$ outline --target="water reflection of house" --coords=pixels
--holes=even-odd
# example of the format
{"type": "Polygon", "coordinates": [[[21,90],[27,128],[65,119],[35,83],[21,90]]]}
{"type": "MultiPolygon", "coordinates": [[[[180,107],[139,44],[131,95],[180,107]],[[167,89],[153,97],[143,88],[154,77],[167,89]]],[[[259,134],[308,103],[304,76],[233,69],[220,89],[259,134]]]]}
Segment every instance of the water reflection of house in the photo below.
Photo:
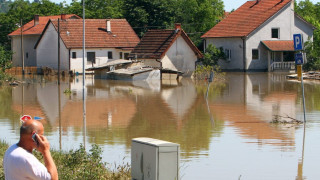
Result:
{"type": "Polygon", "coordinates": [[[213,114],[229,123],[237,128],[240,134],[259,140],[273,140],[269,143],[278,143],[274,140],[280,140],[281,144],[292,145],[294,136],[294,128],[282,128],[282,126],[274,126],[269,123],[276,115],[283,116],[288,116],[296,119],[296,94],[275,90],[272,89],[270,79],[267,74],[245,74],[240,76],[236,73],[228,75],[229,82],[223,96],[214,99],[210,99],[210,108],[213,114]]]}
{"type": "MultiPolygon", "coordinates": [[[[119,127],[124,128],[129,125],[132,118],[136,112],[136,107],[135,102],[127,98],[121,98],[101,99],[91,98],[86,101],[86,128],[96,128],[100,129],[110,127],[119,127]]],[[[83,128],[83,103],[80,101],[68,101],[64,107],[61,113],[61,126],[66,129],[70,127],[78,127],[83,128]]],[[[58,122],[55,123],[58,125],[58,122]]]]}
{"type": "Polygon", "coordinates": [[[33,116],[31,117],[37,116],[44,117],[45,114],[42,109],[39,103],[38,104],[38,99],[36,95],[37,88],[35,86],[31,85],[23,85],[12,88],[12,109],[18,113],[20,115],[22,115],[27,114],[33,116]]]}
{"type": "Polygon", "coordinates": [[[162,88],[161,95],[161,96],[163,100],[167,105],[169,112],[171,112],[177,119],[177,121],[180,125],[182,121],[190,111],[190,110],[194,104],[197,97],[197,93],[195,88],[193,82],[185,80],[182,80],[180,85],[176,87],[172,88],[173,87],[166,88],[162,88]]]}

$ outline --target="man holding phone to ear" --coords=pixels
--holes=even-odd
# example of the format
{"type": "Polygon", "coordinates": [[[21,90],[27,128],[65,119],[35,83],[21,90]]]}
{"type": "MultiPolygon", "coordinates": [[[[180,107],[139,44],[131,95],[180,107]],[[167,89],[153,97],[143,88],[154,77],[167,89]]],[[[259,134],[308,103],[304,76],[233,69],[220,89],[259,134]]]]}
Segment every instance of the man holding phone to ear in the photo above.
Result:
{"type": "Polygon", "coordinates": [[[4,170],[5,174],[5,179],[8,180],[36,179],[43,180],[41,179],[48,180],[46,179],[58,180],[58,174],[57,169],[50,152],[50,144],[48,140],[43,136],[44,128],[41,122],[36,120],[28,120],[23,123],[20,129],[20,139],[18,143],[13,145],[9,147],[5,154],[3,161],[4,170]],[[33,149],[37,149],[43,156],[45,165],[42,164],[32,153],[33,149]]]}

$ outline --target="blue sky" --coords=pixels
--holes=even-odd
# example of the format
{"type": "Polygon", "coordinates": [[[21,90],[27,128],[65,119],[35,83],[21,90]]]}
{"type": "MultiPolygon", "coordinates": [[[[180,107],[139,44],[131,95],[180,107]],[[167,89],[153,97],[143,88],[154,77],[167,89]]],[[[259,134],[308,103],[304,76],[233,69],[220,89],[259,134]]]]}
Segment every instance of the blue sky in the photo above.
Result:
{"type": "MultiPolygon", "coordinates": [[[[236,9],[246,2],[248,0],[224,0],[225,10],[228,12],[232,10],[232,9],[236,9]]],[[[65,1],[69,4],[72,1],[70,0],[50,0],[57,3],[59,3],[65,1]]],[[[320,2],[320,0],[312,0],[310,1],[314,3],[314,4],[318,2],[320,2]]],[[[302,0],[297,0],[298,2],[302,0]]]]}

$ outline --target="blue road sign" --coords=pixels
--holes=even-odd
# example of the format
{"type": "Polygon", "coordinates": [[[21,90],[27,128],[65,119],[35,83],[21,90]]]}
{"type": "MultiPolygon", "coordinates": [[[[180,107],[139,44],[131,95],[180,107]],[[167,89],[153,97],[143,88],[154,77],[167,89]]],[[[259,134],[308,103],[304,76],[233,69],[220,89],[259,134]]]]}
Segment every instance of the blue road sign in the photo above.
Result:
{"type": "Polygon", "coordinates": [[[301,53],[296,53],[295,56],[295,61],[296,65],[299,65],[303,64],[303,54],[301,53]]]}
{"type": "Polygon", "coordinates": [[[293,35],[294,45],[294,50],[302,50],[303,48],[303,43],[302,34],[295,34],[293,35]]]}

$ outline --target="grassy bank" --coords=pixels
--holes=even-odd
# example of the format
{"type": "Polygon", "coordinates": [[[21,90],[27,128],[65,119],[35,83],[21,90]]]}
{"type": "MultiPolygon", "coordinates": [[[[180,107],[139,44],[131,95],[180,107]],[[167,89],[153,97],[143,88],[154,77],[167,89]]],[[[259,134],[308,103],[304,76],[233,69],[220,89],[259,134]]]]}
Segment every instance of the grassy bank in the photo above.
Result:
{"type": "MultiPolygon", "coordinates": [[[[118,165],[114,165],[116,170],[113,171],[107,168],[107,164],[103,162],[101,157],[102,151],[100,147],[96,145],[93,145],[88,154],[82,145],[79,149],[66,152],[52,151],[52,155],[57,167],[59,175],[59,180],[82,179],[120,179],[122,180],[131,179],[130,171],[130,167],[128,164],[118,165]]],[[[3,157],[6,150],[8,146],[5,142],[1,141],[0,144],[0,179],[4,179],[3,164],[3,157]]],[[[42,160],[42,155],[38,152],[34,152],[35,156],[42,160]]]]}

